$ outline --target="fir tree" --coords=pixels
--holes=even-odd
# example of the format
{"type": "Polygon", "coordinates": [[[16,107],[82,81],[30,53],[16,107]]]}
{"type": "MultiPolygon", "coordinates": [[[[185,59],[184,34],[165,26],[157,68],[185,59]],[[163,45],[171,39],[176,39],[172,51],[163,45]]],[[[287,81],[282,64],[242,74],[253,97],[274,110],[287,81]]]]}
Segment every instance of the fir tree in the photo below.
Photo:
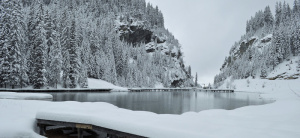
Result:
{"type": "Polygon", "coordinates": [[[60,82],[60,76],[62,65],[62,61],[61,48],[60,41],[55,41],[55,43],[50,48],[49,56],[50,56],[52,60],[51,61],[50,63],[49,70],[48,70],[50,75],[49,80],[50,84],[56,88],[57,88],[57,86],[60,82]]]}
{"type": "Polygon", "coordinates": [[[74,19],[71,24],[70,33],[70,38],[69,42],[70,44],[68,48],[70,59],[70,66],[69,73],[70,83],[70,88],[76,88],[77,84],[78,77],[79,71],[79,65],[78,50],[77,52],[78,48],[76,41],[76,36],[75,23],[75,19],[74,19]]]}
{"type": "Polygon", "coordinates": [[[195,87],[198,87],[198,77],[196,72],[195,81],[195,87]]]}
{"type": "Polygon", "coordinates": [[[39,9],[37,16],[37,26],[34,31],[34,32],[36,35],[36,37],[34,41],[33,56],[33,65],[34,69],[33,78],[33,85],[35,89],[40,89],[48,84],[46,84],[45,67],[46,67],[45,62],[45,57],[46,41],[44,25],[43,11],[43,7],[42,4],[40,4],[39,9]]]}
{"type": "Polygon", "coordinates": [[[33,58],[34,52],[34,42],[36,38],[35,30],[37,25],[36,21],[35,10],[33,5],[30,5],[30,10],[29,17],[27,25],[27,32],[26,30],[27,38],[27,48],[26,52],[27,56],[27,61],[28,71],[27,71],[29,79],[29,83],[32,84],[33,84],[33,82],[34,76],[33,78],[34,70],[34,56],[33,58]]]}
{"type": "Polygon", "coordinates": [[[267,76],[267,68],[265,64],[263,64],[263,66],[261,68],[261,73],[260,77],[262,78],[266,78],[267,76]]]}
{"type": "Polygon", "coordinates": [[[22,17],[20,12],[21,8],[18,2],[14,0],[10,1],[13,2],[10,4],[14,5],[13,7],[11,17],[12,15],[11,22],[11,31],[9,43],[10,43],[10,48],[9,46],[10,52],[10,57],[9,55],[11,67],[10,70],[10,82],[12,86],[13,89],[16,84],[16,86],[20,86],[21,84],[21,71],[21,66],[20,68],[22,58],[20,49],[24,47],[24,39],[23,41],[24,35],[24,28],[23,17],[22,17]]]}
{"type": "Polygon", "coordinates": [[[275,26],[278,27],[279,27],[280,24],[282,19],[282,7],[281,2],[278,3],[277,1],[276,5],[275,18],[275,26]]]}

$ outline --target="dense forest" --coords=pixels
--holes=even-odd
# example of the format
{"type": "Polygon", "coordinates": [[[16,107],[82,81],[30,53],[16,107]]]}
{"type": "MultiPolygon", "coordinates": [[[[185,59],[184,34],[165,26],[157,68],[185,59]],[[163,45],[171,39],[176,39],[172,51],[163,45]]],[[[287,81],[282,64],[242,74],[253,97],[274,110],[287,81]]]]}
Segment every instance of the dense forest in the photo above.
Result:
{"type": "Polygon", "coordinates": [[[92,78],[101,79],[112,83],[116,85],[127,87],[154,87],[157,83],[161,83],[166,87],[193,86],[190,67],[185,67],[183,60],[183,55],[180,44],[168,30],[164,28],[164,20],[163,15],[160,10],[144,0],[0,0],[0,85],[5,88],[20,88],[30,86],[37,89],[49,87],[57,88],[59,86],[66,88],[88,87],[87,78],[92,78]]]}
{"type": "MultiPolygon", "coordinates": [[[[295,0],[292,9],[289,4],[285,2],[277,2],[276,6],[275,17],[273,15],[271,11],[269,5],[263,10],[257,12],[254,17],[247,21],[246,26],[246,34],[241,37],[240,41],[236,42],[232,47],[229,53],[229,56],[225,58],[224,64],[222,65],[220,74],[215,76],[214,83],[216,87],[222,85],[223,81],[230,77],[233,79],[244,79],[249,77],[256,78],[266,78],[269,72],[270,72],[279,64],[286,60],[288,61],[292,57],[300,56],[300,0],[295,0]]],[[[293,64],[299,64],[297,68],[300,68],[300,61],[293,64]]]]}

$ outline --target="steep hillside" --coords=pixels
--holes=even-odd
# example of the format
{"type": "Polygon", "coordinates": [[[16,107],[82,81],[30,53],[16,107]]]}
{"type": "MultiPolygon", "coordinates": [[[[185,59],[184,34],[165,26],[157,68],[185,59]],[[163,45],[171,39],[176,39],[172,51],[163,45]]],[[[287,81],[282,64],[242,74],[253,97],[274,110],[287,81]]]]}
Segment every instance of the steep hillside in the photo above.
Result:
{"type": "MultiPolygon", "coordinates": [[[[291,9],[287,3],[277,3],[276,8],[275,18],[274,18],[268,5],[264,11],[259,11],[247,22],[245,35],[240,38],[242,39],[233,45],[220,70],[221,72],[215,76],[214,84],[217,87],[224,84],[224,80],[231,78],[232,80],[237,79],[245,79],[251,77],[252,79],[256,78],[267,79],[278,79],[276,78],[268,78],[271,72],[274,72],[279,64],[286,63],[286,66],[291,66],[295,67],[291,75],[291,71],[285,71],[281,73],[289,72],[291,76],[299,74],[300,62],[299,55],[300,57],[300,1],[295,1],[293,8],[291,9]]],[[[288,78],[293,80],[293,77],[288,78]]]]}
{"type": "Polygon", "coordinates": [[[153,87],[157,84],[162,84],[167,87],[191,86],[192,77],[186,69],[184,63],[180,45],[171,33],[164,28],[164,20],[163,15],[160,10],[144,0],[132,0],[128,1],[118,0],[34,0],[5,0],[0,2],[0,10],[1,14],[0,23],[0,66],[0,85],[5,88],[9,87],[14,88],[19,87],[32,86],[37,89],[45,87],[55,87],[59,84],[66,88],[88,87],[87,78],[101,79],[120,86],[127,87],[153,87]]]}

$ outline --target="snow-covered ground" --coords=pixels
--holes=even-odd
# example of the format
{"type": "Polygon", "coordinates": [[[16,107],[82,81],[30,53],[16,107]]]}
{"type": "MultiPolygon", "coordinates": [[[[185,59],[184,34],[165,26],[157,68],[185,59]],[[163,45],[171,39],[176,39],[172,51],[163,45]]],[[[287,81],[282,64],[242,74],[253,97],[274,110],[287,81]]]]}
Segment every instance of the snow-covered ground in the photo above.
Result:
{"type": "Polygon", "coordinates": [[[29,93],[23,93],[7,92],[0,92],[0,99],[8,99],[23,100],[52,100],[53,98],[54,97],[50,94],[45,94],[29,93]]]}
{"type": "MultiPolygon", "coordinates": [[[[113,84],[103,80],[99,79],[88,78],[88,88],[91,89],[113,89],[111,90],[115,92],[118,91],[126,91],[127,93],[128,89],[126,88],[117,86],[113,84]]],[[[45,89],[70,89],[68,88],[64,88],[60,85],[58,85],[57,88],[51,88],[53,87],[46,88],[42,88],[45,89]]],[[[32,86],[27,86],[29,87],[25,87],[21,89],[27,89],[25,90],[32,89],[34,88],[32,86]]],[[[81,88],[78,85],[78,87],[74,89],[83,89],[85,88],[81,88]]],[[[3,89],[2,87],[1,89],[3,89]]]]}
{"type": "Polygon", "coordinates": [[[120,87],[112,84],[103,80],[97,79],[88,78],[88,88],[109,88],[114,89],[111,91],[128,91],[128,89],[126,88],[120,87]]]}
{"type": "Polygon", "coordinates": [[[145,136],[158,138],[169,137],[178,138],[187,137],[200,138],[198,137],[218,138],[216,137],[251,138],[281,137],[298,138],[300,135],[300,96],[300,80],[252,80],[237,80],[231,83],[235,84],[238,91],[257,92],[261,93],[261,98],[272,98],[276,100],[274,103],[265,105],[244,107],[233,110],[212,110],[202,111],[198,113],[192,112],[185,113],[181,115],[159,115],[154,113],[128,110],[119,108],[107,103],[90,103],[68,102],[29,101],[25,100],[0,100],[0,136],[9,137],[38,137],[35,132],[35,117],[43,119],[50,119],[83,123],[93,124],[145,136]]]}

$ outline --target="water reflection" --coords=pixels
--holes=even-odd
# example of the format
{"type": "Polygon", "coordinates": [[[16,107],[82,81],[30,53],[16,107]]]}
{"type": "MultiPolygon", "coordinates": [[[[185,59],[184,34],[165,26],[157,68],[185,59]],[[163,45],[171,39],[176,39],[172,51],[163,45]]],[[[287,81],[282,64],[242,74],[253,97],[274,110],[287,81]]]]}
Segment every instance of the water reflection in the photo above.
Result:
{"type": "Polygon", "coordinates": [[[181,114],[185,112],[193,111],[198,112],[203,110],[214,109],[225,109],[229,110],[245,106],[252,105],[259,105],[269,103],[273,101],[263,99],[259,99],[259,94],[243,93],[238,92],[234,93],[222,93],[200,92],[144,92],[140,93],[130,92],[121,92],[123,93],[115,92],[111,93],[51,93],[54,101],[68,101],[91,102],[105,102],[110,103],[119,107],[132,110],[143,111],[147,111],[154,112],[160,114],[181,114]]]}

